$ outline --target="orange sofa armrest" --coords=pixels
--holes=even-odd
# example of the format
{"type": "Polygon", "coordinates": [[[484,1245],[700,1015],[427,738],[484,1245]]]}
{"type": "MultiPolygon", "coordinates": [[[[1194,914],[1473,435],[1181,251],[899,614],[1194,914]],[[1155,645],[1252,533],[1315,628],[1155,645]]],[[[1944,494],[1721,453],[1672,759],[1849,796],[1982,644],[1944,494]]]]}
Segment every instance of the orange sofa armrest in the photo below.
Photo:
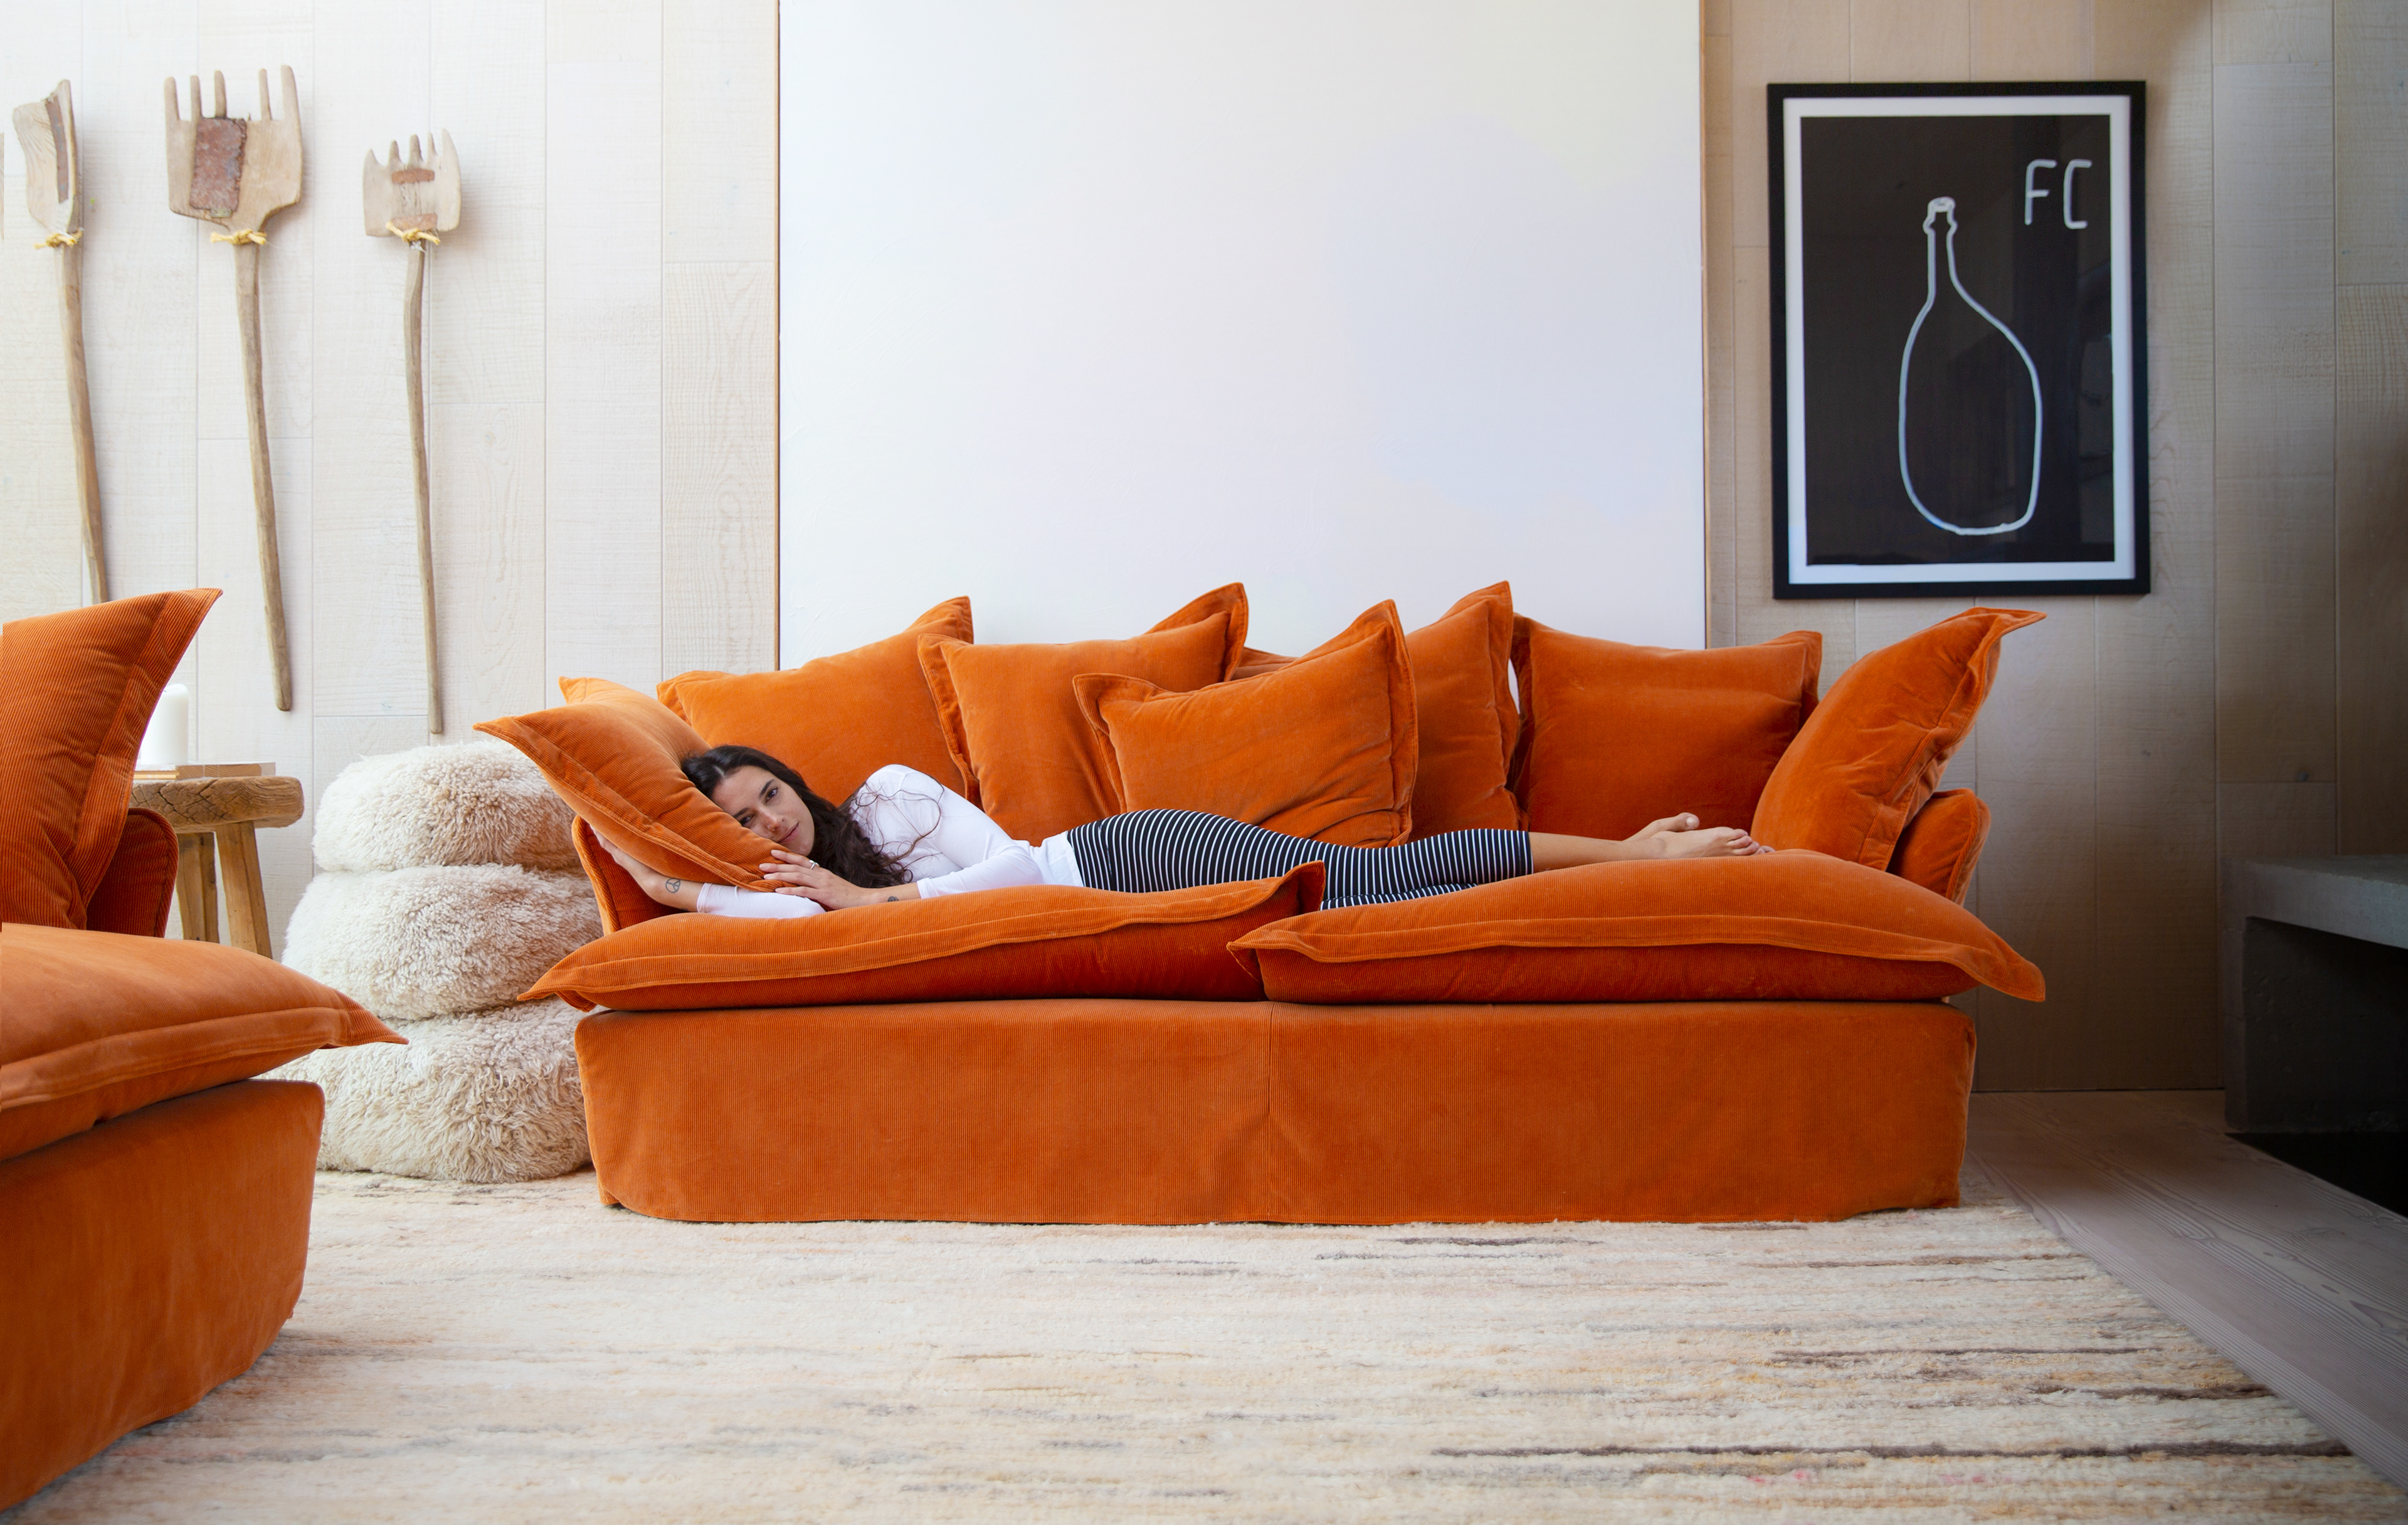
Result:
{"type": "Polygon", "coordinates": [[[1974,868],[1988,835],[1991,820],[1990,809],[1970,789],[1935,792],[1907,825],[1899,840],[1888,870],[1962,905],[1974,868]]]}
{"type": "Polygon", "coordinates": [[[165,933],[177,877],[178,849],[175,832],[166,816],[155,810],[137,808],[129,811],[120,842],[87,908],[87,928],[93,930],[160,937],[165,933]]]}

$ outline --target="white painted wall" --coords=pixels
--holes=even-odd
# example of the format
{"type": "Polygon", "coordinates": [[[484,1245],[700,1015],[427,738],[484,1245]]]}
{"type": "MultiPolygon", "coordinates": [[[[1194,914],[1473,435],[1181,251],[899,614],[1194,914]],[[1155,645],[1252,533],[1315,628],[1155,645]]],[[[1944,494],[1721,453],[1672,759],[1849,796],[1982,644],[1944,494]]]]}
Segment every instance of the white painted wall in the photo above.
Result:
{"type": "Polygon", "coordinates": [[[882,635],[940,596],[971,593],[982,640],[1056,640],[1139,630],[1206,586],[1243,579],[1253,594],[1254,644],[1296,652],[1386,596],[1418,624],[1469,589],[1509,576],[1527,613],[1583,632],[1692,647],[1705,639],[1698,8],[1692,0],[786,0],[781,18],[781,660],[787,665],[882,635]]]}

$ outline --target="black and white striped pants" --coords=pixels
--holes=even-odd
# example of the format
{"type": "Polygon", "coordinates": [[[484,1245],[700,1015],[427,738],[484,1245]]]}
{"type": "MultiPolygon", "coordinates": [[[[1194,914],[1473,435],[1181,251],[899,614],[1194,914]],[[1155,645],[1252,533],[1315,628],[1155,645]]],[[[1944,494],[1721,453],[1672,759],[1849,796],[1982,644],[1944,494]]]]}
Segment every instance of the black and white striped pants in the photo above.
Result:
{"type": "Polygon", "coordinates": [[[1321,860],[1326,867],[1325,908],[1381,903],[1431,896],[1532,872],[1529,835],[1525,831],[1484,828],[1455,831],[1382,849],[1330,845],[1213,814],[1183,810],[1151,809],[1112,816],[1076,827],[1066,835],[1087,887],[1126,892],[1153,892],[1281,876],[1305,861],[1321,860]]]}

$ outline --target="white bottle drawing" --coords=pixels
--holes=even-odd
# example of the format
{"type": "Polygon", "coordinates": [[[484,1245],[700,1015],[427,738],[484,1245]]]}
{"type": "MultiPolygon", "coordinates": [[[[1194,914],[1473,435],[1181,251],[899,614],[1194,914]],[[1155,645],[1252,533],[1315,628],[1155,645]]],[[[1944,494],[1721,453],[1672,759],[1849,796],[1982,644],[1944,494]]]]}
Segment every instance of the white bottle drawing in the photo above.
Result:
{"type": "Polygon", "coordinates": [[[1957,274],[1955,246],[1956,225],[1955,198],[1943,195],[1929,200],[1922,226],[1927,241],[1927,295],[1907,337],[1899,368],[1898,438],[1899,471],[1908,497],[1921,516],[1937,527],[1959,536],[1996,535],[2018,529],[2030,521],[2036,507],[2041,477],[2042,404],[2040,379],[2030,355],[2013,331],[1966,291],[1957,274]],[[2011,344],[2030,380],[2032,404],[2029,490],[2021,515],[2006,523],[1972,526],[1953,523],[1935,512],[1917,491],[1908,453],[1909,378],[1915,355],[1915,343],[1939,299],[1938,276],[1941,240],[1935,224],[1943,217],[1947,220],[1946,257],[1948,280],[1958,297],[2011,344]]]}

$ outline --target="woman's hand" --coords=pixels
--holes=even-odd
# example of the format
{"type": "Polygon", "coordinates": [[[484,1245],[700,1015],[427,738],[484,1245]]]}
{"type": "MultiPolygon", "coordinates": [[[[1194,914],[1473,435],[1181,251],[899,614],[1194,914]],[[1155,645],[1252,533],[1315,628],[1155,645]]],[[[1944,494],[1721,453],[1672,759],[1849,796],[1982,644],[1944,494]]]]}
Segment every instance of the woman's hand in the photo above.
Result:
{"type": "Polygon", "coordinates": [[[692,882],[669,877],[634,858],[596,828],[593,834],[604,849],[636,882],[649,899],[659,904],[688,910],[695,908],[696,887],[692,882]]]}
{"type": "Polygon", "coordinates": [[[762,875],[777,885],[776,892],[810,899],[829,910],[920,899],[917,885],[908,885],[881,888],[865,888],[845,881],[810,858],[780,848],[771,848],[774,862],[761,864],[762,875]]]}

